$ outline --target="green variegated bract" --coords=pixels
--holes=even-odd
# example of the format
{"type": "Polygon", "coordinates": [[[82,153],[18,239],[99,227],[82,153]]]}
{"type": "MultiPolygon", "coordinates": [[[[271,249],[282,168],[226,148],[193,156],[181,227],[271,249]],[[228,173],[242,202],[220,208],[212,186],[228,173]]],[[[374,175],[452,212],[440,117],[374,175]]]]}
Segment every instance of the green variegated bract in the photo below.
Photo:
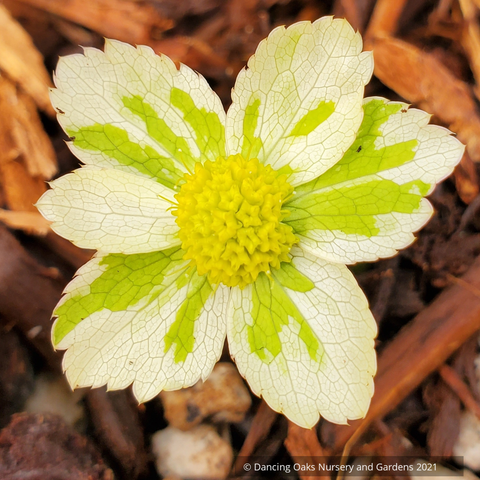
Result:
{"type": "Polygon", "coordinates": [[[320,415],[337,424],[365,416],[370,402],[376,365],[374,342],[376,326],[367,301],[346,265],[391,256],[414,241],[414,234],[432,216],[432,207],[426,198],[437,182],[449,175],[462,156],[463,147],[445,128],[429,125],[429,114],[379,97],[363,99],[364,88],[374,70],[371,52],[362,52],[362,39],[346,21],[325,17],[313,23],[303,22],[275,29],[259,46],[237,78],[228,114],[203,77],[183,65],[178,69],[166,56],[157,56],[149,47],[135,47],[107,40],[104,53],[92,48],[60,60],[51,97],[61,125],[71,138],[70,149],[86,166],[54,181],[37,205],[55,231],[81,247],[98,249],[98,253],[77,272],[56,309],[52,336],[54,347],[66,350],[63,366],[72,387],[103,386],[116,390],[131,385],[139,401],[147,401],[163,390],[179,389],[207,378],[220,356],[227,336],[230,353],[253,391],[272,407],[303,427],[313,427],[320,415]],[[181,223],[182,212],[194,212],[199,222],[181,223]]]}

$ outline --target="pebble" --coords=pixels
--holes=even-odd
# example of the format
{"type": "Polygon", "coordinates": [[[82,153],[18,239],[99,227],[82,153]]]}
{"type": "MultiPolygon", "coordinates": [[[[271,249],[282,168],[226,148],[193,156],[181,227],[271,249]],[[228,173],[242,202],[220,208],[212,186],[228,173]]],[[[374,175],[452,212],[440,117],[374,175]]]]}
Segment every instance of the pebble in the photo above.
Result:
{"type": "Polygon", "coordinates": [[[160,397],[164,407],[165,417],[170,424],[182,430],[189,430],[206,418],[215,423],[225,422],[232,423],[241,422],[251,405],[251,395],[236,367],[232,363],[220,362],[214,368],[209,378],[204,382],[199,382],[192,387],[175,391],[166,391],[161,393],[160,397]]]}
{"type": "Polygon", "coordinates": [[[67,425],[73,426],[81,422],[85,417],[85,412],[83,406],[79,403],[84,393],[79,390],[72,392],[64,376],[48,374],[41,374],[36,378],[34,389],[32,393],[25,403],[25,411],[32,414],[39,413],[50,413],[58,415],[62,417],[67,425]]]}
{"type": "Polygon", "coordinates": [[[203,424],[195,427],[188,431],[183,431],[171,426],[154,434],[152,438],[152,451],[154,455],[157,472],[164,477],[177,477],[190,480],[222,480],[227,478],[231,469],[233,458],[233,451],[231,445],[219,435],[214,427],[210,425],[203,424]]]}
{"type": "Polygon", "coordinates": [[[464,465],[469,468],[476,471],[480,470],[480,421],[474,414],[467,410],[462,413],[460,421],[460,431],[459,436],[453,447],[453,455],[463,457],[464,465]]]}

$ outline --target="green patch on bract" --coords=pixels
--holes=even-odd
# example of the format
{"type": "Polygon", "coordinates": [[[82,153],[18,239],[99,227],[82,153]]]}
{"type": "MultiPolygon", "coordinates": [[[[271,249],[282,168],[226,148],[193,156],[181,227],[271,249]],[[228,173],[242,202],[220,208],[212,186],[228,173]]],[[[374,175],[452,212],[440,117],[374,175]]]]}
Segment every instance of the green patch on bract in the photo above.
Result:
{"type": "Polygon", "coordinates": [[[101,125],[97,123],[93,125],[80,128],[79,130],[68,129],[67,133],[73,140],[73,144],[77,147],[86,150],[98,152],[117,161],[122,165],[133,167],[138,171],[153,178],[167,187],[172,188],[180,181],[183,176],[183,171],[176,168],[171,159],[160,155],[157,151],[147,145],[143,147],[136,143],[131,141],[127,132],[123,129],[110,124],[101,125]]]}
{"type": "Polygon", "coordinates": [[[289,136],[305,136],[309,134],[313,131],[331,116],[335,109],[335,103],[332,101],[324,102],[326,101],[321,101],[315,109],[311,110],[306,114],[303,117],[295,126],[292,130],[289,136]]]}
{"type": "Polygon", "coordinates": [[[289,216],[283,221],[293,227],[296,234],[304,234],[309,231],[317,229],[326,230],[338,230],[348,234],[356,234],[371,237],[381,232],[377,226],[377,216],[394,212],[401,213],[412,213],[419,209],[422,197],[428,193],[430,186],[421,181],[415,181],[400,185],[390,180],[370,180],[365,183],[356,185],[331,188],[318,192],[313,192],[300,198],[296,198],[288,204],[289,216]]]}
{"type": "Polygon", "coordinates": [[[142,120],[145,124],[149,135],[157,142],[176,160],[182,164],[192,166],[196,161],[187,142],[184,138],[177,136],[168,125],[149,104],[144,101],[141,96],[136,95],[132,97],[123,97],[122,100],[123,105],[142,120]]]}
{"type": "MultiPolygon", "coordinates": [[[[305,345],[311,359],[316,362],[320,362],[323,354],[323,347],[308,323],[280,284],[276,279],[270,279],[262,272],[252,286],[252,315],[253,325],[247,325],[247,333],[251,351],[257,355],[264,363],[269,364],[282,352],[282,344],[280,336],[283,327],[287,326],[290,321],[296,321],[300,327],[299,337],[305,345]]],[[[308,278],[304,277],[301,288],[307,287],[308,278]]],[[[291,271],[287,271],[285,275],[291,277],[291,271]]]]}
{"type": "Polygon", "coordinates": [[[272,274],[279,283],[283,286],[295,291],[302,292],[306,292],[312,290],[314,287],[314,283],[308,278],[304,275],[299,272],[292,263],[283,262],[280,269],[272,270],[272,274]]]}
{"type": "Polygon", "coordinates": [[[415,139],[376,149],[375,144],[376,139],[383,136],[380,128],[386,123],[390,116],[399,112],[404,106],[403,104],[391,103],[386,103],[381,99],[374,98],[363,105],[364,113],[364,118],[356,139],[340,161],[321,176],[301,186],[297,190],[298,195],[347,181],[374,174],[396,167],[400,166],[413,160],[419,141],[415,139]]]}
{"type": "Polygon", "coordinates": [[[219,157],[225,157],[225,133],[224,126],[215,112],[207,112],[205,108],[198,108],[189,94],[175,87],[171,91],[170,101],[172,105],[180,110],[184,114],[184,119],[191,127],[195,133],[196,141],[202,156],[206,156],[206,159],[215,160],[219,157]]]}
{"type": "Polygon", "coordinates": [[[149,295],[157,291],[164,281],[166,274],[181,263],[183,255],[179,246],[168,250],[149,253],[128,255],[118,254],[108,254],[99,261],[98,268],[104,268],[104,272],[89,285],[89,293],[85,295],[74,295],[57,307],[54,313],[58,318],[54,325],[53,340],[55,346],[80,322],[94,313],[106,309],[113,311],[122,311],[136,304],[149,295]]]}
{"type": "Polygon", "coordinates": [[[375,175],[380,172],[406,164],[414,159],[418,141],[414,139],[379,148],[375,146],[376,139],[383,136],[381,128],[391,116],[398,113],[405,105],[396,103],[390,104],[381,99],[374,98],[364,104],[364,118],[356,140],[338,163],[316,179],[298,187],[292,199],[284,205],[291,213],[284,221],[292,226],[297,234],[301,235],[313,230],[336,230],[348,234],[372,237],[380,233],[376,216],[384,214],[399,213],[412,214],[420,208],[421,200],[430,190],[430,185],[418,180],[401,185],[391,180],[382,179],[375,175]]]}
{"type": "Polygon", "coordinates": [[[165,353],[167,353],[172,346],[175,345],[174,361],[178,363],[185,361],[189,353],[193,351],[195,340],[194,331],[196,319],[198,319],[205,304],[212,291],[212,288],[209,283],[206,276],[198,276],[196,271],[191,274],[186,274],[181,277],[187,280],[181,283],[189,283],[187,296],[177,312],[175,320],[170,327],[165,337],[165,353]]]}
{"type": "Polygon", "coordinates": [[[255,131],[257,127],[259,118],[259,110],[261,102],[259,98],[255,99],[252,95],[253,102],[252,99],[246,108],[243,123],[243,132],[242,155],[244,159],[257,158],[260,151],[263,147],[263,143],[261,139],[255,136],[255,131]]]}

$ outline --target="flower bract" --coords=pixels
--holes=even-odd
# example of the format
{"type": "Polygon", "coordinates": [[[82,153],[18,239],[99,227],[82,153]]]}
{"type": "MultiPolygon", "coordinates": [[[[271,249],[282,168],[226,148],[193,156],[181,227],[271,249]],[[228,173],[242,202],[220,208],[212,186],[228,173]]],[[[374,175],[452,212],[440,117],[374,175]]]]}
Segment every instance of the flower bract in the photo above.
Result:
{"type": "Polygon", "coordinates": [[[230,353],[254,393],[302,427],[312,427],[320,416],[340,424],[365,416],[374,389],[376,325],[366,299],[346,265],[391,256],[414,241],[414,234],[433,214],[427,197],[437,182],[449,175],[463,153],[463,146],[444,128],[428,125],[429,114],[382,98],[363,98],[364,88],[373,73],[372,52],[362,52],[362,39],[345,20],[327,18],[276,28],[259,46],[237,78],[228,113],[201,75],[143,46],[135,48],[117,41],[107,40],[104,52],[92,48],[60,60],[51,97],[60,123],[71,139],[70,148],[85,166],[56,180],[37,204],[56,232],[81,247],[98,249],[95,257],[79,270],[56,308],[52,337],[55,348],[66,350],[63,364],[71,387],[102,386],[117,390],[131,385],[139,402],[149,400],[161,391],[187,387],[209,376],[227,337],[230,353]]]}

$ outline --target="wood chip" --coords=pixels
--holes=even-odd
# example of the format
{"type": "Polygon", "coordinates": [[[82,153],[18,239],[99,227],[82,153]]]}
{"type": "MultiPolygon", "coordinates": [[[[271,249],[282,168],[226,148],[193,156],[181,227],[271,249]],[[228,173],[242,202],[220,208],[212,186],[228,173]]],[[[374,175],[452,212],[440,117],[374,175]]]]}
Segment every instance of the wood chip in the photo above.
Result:
{"type": "Polygon", "coordinates": [[[113,38],[133,44],[149,45],[153,33],[157,36],[162,32],[175,26],[173,21],[160,15],[153,5],[132,0],[92,0],[88,1],[80,0],[70,0],[66,2],[62,0],[19,0],[19,1],[44,10],[63,18],[86,27],[109,38],[113,38]]]}
{"type": "Polygon", "coordinates": [[[57,171],[55,152],[48,136],[44,130],[33,101],[28,95],[21,91],[8,79],[0,76],[0,110],[2,114],[0,118],[0,141],[2,148],[0,155],[0,164],[18,160],[24,163],[29,174],[33,177],[41,177],[49,180],[57,171]]]}
{"type": "Polygon", "coordinates": [[[48,225],[39,215],[34,205],[38,199],[47,189],[45,179],[50,179],[57,171],[56,159],[52,144],[44,130],[35,105],[30,96],[22,91],[9,79],[5,77],[0,77],[0,133],[0,186],[2,201],[11,212],[3,211],[0,215],[0,219],[13,228],[19,228],[29,232],[44,235],[48,232],[48,225]]]}
{"type": "Polygon", "coordinates": [[[31,96],[39,108],[53,116],[54,112],[50,102],[48,91],[48,87],[52,85],[49,75],[43,63],[43,59],[41,55],[35,47],[30,37],[16,20],[13,19],[6,8],[0,4],[0,70],[7,74],[12,80],[20,85],[23,90],[31,96]]]}
{"type": "Polygon", "coordinates": [[[425,426],[428,451],[432,456],[445,457],[451,456],[453,452],[453,447],[460,432],[461,405],[460,401],[456,394],[440,379],[436,375],[432,378],[428,379],[422,393],[422,398],[425,405],[428,409],[428,415],[425,426]]]}
{"type": "Polygon", "coordinates": [[[466,408],[476,415],[480,421],[480,405],[474,398],[469,388],[468,387],[459,376],[452,367],[445,364],[439,368],[439,373],[442,378],[449,386],[458,396],[466,408]]]}
{"type": "Polygon", "coordinates": [[[31,394],[34,389],[34,368],[32,363],[32,359],[25,342],[15,330],[9,330],[5,328],[0,328],[0,357],[2,360],[2,369],[0,369],[0,390],[1,394],[0,411],[0,429],[9,423],[11,415],[24,409],[25,402],[31,394]]]}
{"type": "Polygon", "coordinates": [[[373,37],[379,34],[393,34],[396,32],[398,23],[402,13],[408,0],[397,0],[392,2],[391,0],[378,0],[375,5],[375,8],[373,12],[367,29],[366,36],[373,37]]]}
{"type": "Polygon", "coordinates": [[[55,371],[61,371],[61,356],[53,350],[51,342],[51,314],[61,295],[62,291],[66,284],[66,280],[62,278],[53,278],[51,270],[42,266],[33,258],[27,252],[7,229],[0,224],[0,287],[0,321],[5,324],[15,325],[29,341],[44,357],[55,371]],[[34,329],[39,332],[34,337],[28,334],[34,329]]]}
{"type": "Polygon", "coordinates": [[[464,26],[462,30],[462,45],[469,59],[470,66],[476,81],[476,87],[474,90],[477,97],[480,101],[480,28],[477,17],[478,17],[478,9],[475,5],[472,0],[459,0],[460,7],[464,18],[464,26]]]}
{"type": "Polygon", "coordinates": [[[224,58],[216,53],[208,43],[193,37],[177,36],[173,38],[169,38],[153,42],[151,42],[151,45],[157,53],[165,54],[175,62],[184,64],[195,70],[203,72],[203,74],[207,74],[211,77],[220,77],[225,76],[225,71],[228,65],[224,58]]]}
{"type": "Polygon", "coordinates": [[[49,222],[38,212],[22,212],[0,209],[0,219],[7,227],[14,229],[18,229],[30,234],[40,235],[44,236],[50,231],[49,222]]]}
{"type": "Polygon", "coordinates": [[[48,478],[58,480],[114,480],[115,477],[111,469],[106,466],[97,448],[92,442],[69,426],[58,415],[17,413],[13,415],[9,424],[0,433],[0,470],[3,480],[11,480],[20,479],[39,480],[48,478]]]}
{"type": "Polygon", "coordinates": [[[479,186],[480,184],[475,164],[473,162],[466,151],[460,163],[455,170],[453,176],[458,194],[464,203],[468,204],[472,203],[479,193],[479,186]]]}
{"type": "Polygon", "coordinates": [[[26,212],[38,212],[34,205],[46,189],[46,185],[43,179],[39,177],[32,177],[28,172],[25,166],[19,162],[10,162],[4,164],[0,163],[0,184],[2,187],[6,205],[11,210],[26,212]]]}
{"type": "Polygon", "coordinates": [[[432,55],[412,45],[401,40],[386,36],[370,39],[366,44],[366,49],[373,49],[375,64],[375,75],[386,85],[408,101],[414,103],[426,111],[435,115],[452,130],[458,134],[459,140],[466,144],[468,152],[473,161],[480,162],[480,117],[470,88],[466,83],[454,77],[448,69],[432,55]]]}
{"type": "Polygon", "coordinates": [[[252,422],[251,427],[239,453],[235,464],[234,471],[241,471],[246,458],[252,455],[256,447],[262,440],[266,438],[272,426],[278,415],[277,413],[270,409],[270,407],[262,400],[258,410],[252,422]]]}
{"type": "Polygon", "coordinates": [[[124,390],[112,392],[107,392],[105,387],[88,390],[86,401],[94,426],[96,436],[103,447],[107,448],[121,466],[126,478],[134,480],[147,472],[147,455],[144,444],[144,435],[139,416],[137,403],[129,390],[124,390]]]}
{"type": "Polygon", "coordinates": [[[57,235],[51,229],[45,237],[40,237],[39,240],[48,248],[57,254],[61,258],[66,261],[76,270],[80,268],[84,264],[91,259],[95,252],[94,250],[84,249],[78,247],[66,239],[57,235]]]}
{"type": "Polygon", "coordinates": [[[333,7],[333,12],[336,17],[344,17],[352,26],[356,30],[363,32],[370,12],[373,4],[373,0],[336,0],[333,7]]]}
{"type": "MultiPolygon", "coordinates": [[[[317,434],[315,429],[305,429],[289,421],[288,424],[288,435],[284,442],[285,446],[295,463],[302,465],[306,464],[313,465],[317,465],[319,462],[321,457],[326,457],[327,454],[320,444],[317,434]]],[[[314,478],[330,478],[329,474],[324,474],[320,477],[312,477],[311,472],[305,471],[298,471],[299,475],[302,480],[308,480],[314,478]]]]}

